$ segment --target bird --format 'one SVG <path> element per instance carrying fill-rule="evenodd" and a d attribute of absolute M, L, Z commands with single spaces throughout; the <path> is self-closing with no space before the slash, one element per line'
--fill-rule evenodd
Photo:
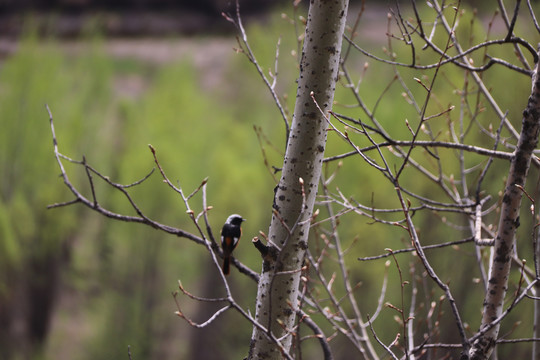
<path fill-rule="evenodd" d="M 230 257 L 232 252 L 237 245 L 240 239 L 242 232 L 241 226 L 242 222 L 246 220 L 237 214 L 231 214 L 227 219 L 221 231 L 221 243 L 223 251 L 223 274 L 228 275 L 230 271 Z"/>

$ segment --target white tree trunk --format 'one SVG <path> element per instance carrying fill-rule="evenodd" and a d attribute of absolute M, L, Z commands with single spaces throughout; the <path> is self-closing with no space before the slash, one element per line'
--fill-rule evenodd
<path fill-rule="evenodd" d="M 534 313 L 533 334 L 533 338 L 540 338 L 540 301 L 534 301 Z M 532 360 L 540 360 L 540 343 L 536 341 L 533 342 Z M 536 244 L 534 249 L 537 261 L 540 259 L 540 227 L 536 233 Z M 537 297 L 540 295 L 540 285 L 537 284 L 534 288 L 534 292 L 533 295 Z M 538 198 L 536 203 L 538 204 Z"/>
<path fill-rule="evenodd" d="M 348 0 L 311 0 L 310 4 L 299 75 L 295 109 L 282 170 L 282 176 L 276 190 L 273 208 L 278 215 L 273 214 L 268 239 L 282 251 L 269 251 L 276 256 L 265 256 L 258 288 L 256 307 L 256 321 L 268 331 L 266 332 L 254 326 L 250 348 L 249 359 L 283 359 L 283 352 L 289 352 L 292 341 L 292 332 L 295 322 L 300 275 L 308 240 L 309 228 L 319 181 L 326 142 L 327 122 L 314 103 L 310 95 L 312 91 L 317 102 L 326 114 L 331 110 L 340 62 L 340 53 L 347 12 Z M 304 180 L 305 200 L 303 199 L 300 178 Z M 282 347 L 277 346 L 275 339 L 279 339 Z"/>
<path fill-rule="evenodd" d="M 492 323 L 502 315 L 504 302 L 507 289 L 516 230 L 519 225 L 519 217 L 521 201 L 524 192 L 519 188 L 524 186 L 531 160 L 532 152 L 537 145 L 540 126 L 540 79 L 537 65 L 535 69 L 532 84 L 532 90 L 527 107 L 523 113 L 522 128 L 517 147 L 513 156 L 501 207 L 501 212 L 498 229 L 498 233 L 495 239 L 494 249 L 495 253 L 490 268 L 488 285 L 484 301 L 483 316 L 480 331 L 486 331 L 473 344 L 469 352 L 469 358 L 473 360 L 484 360 L 490 357 L 499 333 L 500 322 L 486 330 Z"/>

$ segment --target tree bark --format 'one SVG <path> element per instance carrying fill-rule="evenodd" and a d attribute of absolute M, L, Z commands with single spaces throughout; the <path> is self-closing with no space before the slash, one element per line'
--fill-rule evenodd
<path fill-rule="evenodd" d="M 534 317 L 533 334 L 533 338 L 540 338 L 540 301 L 534 301 Z M 533 347 L 532 360 L 540 360 L 540 346 L 539 342 L 535 341 L 533 343 Z M 536 254 L 536 259 L 540 259 L 540 229 L 537 235 L 536 245 L 534 250 Z M 536 290 L 535 296 L 539 296 L 540 292 L 540 285 L 535 286 L 535 292 Z"/>
<path fill-rule="evenodd" d="M 327 121 L 319 110 L 311 97 L 310 92 L 326 115 L 331 111 L 340 61 L 341 44 L 347 15 L 348 0 L 311 0 L 310 4 L 302 55 L 295 108 L 282 169 L 282 176 L 276 189 L 273 207 L 274 211 L 269 231 L 269 246 L 273 251 L 267 252 L 275 256 L 265 256 L 259 284 L 256 305 L 256 320 L 264 329 L 254 326 L 248 359 L 282 359 L 291 346 L 301 271 L 308 242 L 309 227 L 321 172 L 326 142 Z M 302 186 L 299 179 L 303 179 Z M 281 346 L 277 345 L 277 338 Z"/>
<path fill-rule="evenodd" d="M 484 301 L 482 322 L 479 330 L 482 334 L 474 341 L 468 355 L 471 360 L 481 360 L 489 358 L 495 346 L 500 327 L 500 322 L 495 325 L 491 324 L 502 315 L 505 296 L 507 291 L 508 280 L 516 230 L 519 225 L 519 215 L 523 189 L 530 164 L 533 151 L 537 145 L 540 126 L 540 78 L 538 74 L 538 63 L 535 68 L 532 83 L 532 89 L 527 106 L 523 113 L 522 128 L 517 147 L 513 156 L 501 207 L 501 213 L 498 228 L 498 233 L 495 239 L 494 249 L 495 253 L 490 266 L 489 280 Z"/>

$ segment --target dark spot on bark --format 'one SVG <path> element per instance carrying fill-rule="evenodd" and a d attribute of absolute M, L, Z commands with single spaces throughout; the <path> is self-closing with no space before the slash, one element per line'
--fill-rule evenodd
<path fill-rule="evenodd" d="M 506 244 L 502 243 L 496 250 L 497 255 L 494 260 L 495 262 L 504 263 L 508 262 L 510 259 L 509 254 L 510 250 Z M 502 270 L 502 265 L 501 268 Z"/>
<path fill-rule="evenodd" d="M 526 172 L 527 166 L 528 168 L 528 163 L 524 156 L 520 156 L 516 158 L 515 163 L 515 168 L 517 172 L 522 173 Z M 522 183 L 522 179 L 521 178 L 517 178 L 519 179 L 516 179 L 516 183 Z"/>
<path fill-rule="evenodd" d="M 336 47 L 334 46 L 329 46 L 325 49 L 328 51 L 332 54 L 335 55 L 336 53 Z"/>
<path fill-rule="evenodd" d="M 271 263 L 269 261 L 265 260 L 263 262 L 263 272 L 266 272 L 271 271 Z"/>
<path fill-rule="evenodd" d="M 509 249 L 507 245 L 503 241 L 496 251 L 497 255 L 506 254 L 509 252 Z"/>
<path fill-rule="evenodd" d="M 292 315 L 292 310 L 289 308 L 287 308 L 283 310 L 283 314 L 287 316 L 288 317 Z"/>

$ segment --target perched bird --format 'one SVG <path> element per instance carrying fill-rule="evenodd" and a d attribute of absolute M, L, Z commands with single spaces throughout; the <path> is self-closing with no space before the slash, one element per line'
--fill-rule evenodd
<path fill-rule="evenodd" d="M 231 214 L 227 219 L 221 231 L 221 243 L 223 250 L 223 273 L 228 276 L 230 269 L 229 270 L 230 257 L 232 252 L 237 245 L 242 233 L 241 227 L 241 223 L 246 220 L 237 214 Z"/>

